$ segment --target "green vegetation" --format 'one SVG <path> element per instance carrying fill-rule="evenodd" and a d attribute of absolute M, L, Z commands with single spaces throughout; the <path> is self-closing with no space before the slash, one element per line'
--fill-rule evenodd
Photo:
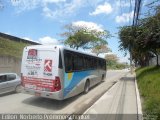
<path fill-rule="evenodd" d="M 99 46 L 94 46 L 96 47 L 92 48 L 91 52 L 96 54 L 97 56 L 102 53 L 106 53 L 111 52 L 111 49 L 106 45 L 97 45 Z"/>
<path fill-rule="evenodd" d="M 107 37 L 108 39 L 110 35 L 108 31 L 106 30 L 103 31 L 93 30 L 85 26 L 76 26 L 72 24 L 67 24 L 69 25 L 64 26 L 65 32 L 61 34 L 62 37 L 66 37 L 65 38 L 64 44 L 69 46 L 70 47 L 74 49 L 78 49 L 77 50 L 80 48 L 87 49 L 95 48 L 97 51 L 97 45 L 98 47 L 98 51 L 100 46 L 100 49 L 102 45 L 107 45 Z"/>
<path fill-rule="evenodd" d="M 119 69 L 117 70 L 121 69 L 124 69 L 128 67 L 128 64 L 126 63 L 120 63 L 119 64 L 117 55 L 113 54 L 107 54 L 105 57 L 105 58 L 107 62 L 107 69 L 113 69 L 114 70 Z"/>
<path fill-rule="evenodd" d="M 12 56 L 17 58 L 21 58 L 23 50 L 24 47 L 28 45 L 30 45 L 25 43 L 12 41 L 11 40 L 2 38 L 1 36 L 0 38 L 0 55 L 5 55 Z"/>
<path fill-rule="evenodd" d="M 120 46 L 119 44 L 120 50 L 128 51 L 131 53 L 133 61 L 134 61 L 136 65 L 138 64 L 141 66 L 147 66 L 149 62 L 148 62 L 152 56 L 156 56 L 157 60 L 157 66 L 159 65 L 158 62 L 159 61 L 158 56 L 160 53 L 160 41 L 159 43 L 160 37 L 160 0 L 159 2 L 157 1 L 158 6 L 155 8 L 151 15 L 149 14 L 146 18 L 140 19 L 139 18 L 138 25 L 136 26 L 125 26 L 121 27 L 119 31 L 119 35 L 120 41 L 119 40 Z"/>
<path fill-rule="evenodd" d="M 107 63 L 107 65 L 108 69 L 117 70 L 125 69 L 126 67 L 126 65 L 121 63 L 110 63 L 112 64 Z"/>
<path fill-rule="evenodd" d="M 143 108 L 143 113 L 149 115 L 153 115 L 149 117 L 149 116 L 144 119 L 151 119 L 150 117 L 154 118 L 152 119 L 155 120 L 159 120 L 160 118 L 160 67 L 143 67 L 145 68 L 140 68 L 136 70 L 137 79 L 138 81 L 138 85 L 140 92 L 141 96 L 143 100 L 142 104 Z"/>

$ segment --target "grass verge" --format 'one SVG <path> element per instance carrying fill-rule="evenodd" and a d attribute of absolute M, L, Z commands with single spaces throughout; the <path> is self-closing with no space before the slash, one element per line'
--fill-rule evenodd
<path fill-rule="evenodd" d="M 156 120 L 160 120 L 160 67 L 143 67 L 145 68 L 140 68 L 136 70 L 136 78 L 137 80 L 140 93 L 143 100 L 142 105 L 144 117 L 145 120 L 151 120 L 149 119 Z"/>

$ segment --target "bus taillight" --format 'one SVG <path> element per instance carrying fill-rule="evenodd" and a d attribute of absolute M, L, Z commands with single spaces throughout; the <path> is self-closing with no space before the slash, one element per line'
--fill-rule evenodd
<path fill-rule="evenodd" d="M 55 91 L 57 91 L 61 90 L 61 85 L 60 78 L 59 77 L 55 77 L 55 81 L 54 88 L 55 86 Z"/>
<path fill-rule="evenodd" d="M 60 78 L 56 76 L 54 81 L 53 88 L 52 87 L 51 92 L 53 92 L 61 90 L 61 85 Z"/>

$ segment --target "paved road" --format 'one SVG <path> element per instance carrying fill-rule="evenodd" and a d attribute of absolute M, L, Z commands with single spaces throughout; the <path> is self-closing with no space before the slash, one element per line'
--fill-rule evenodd
<path fill-rule="evenodd" d="M 82 113 L 92 105 L 96 101 L 110 88 L 116 83 L 118 79 L 119 79 L 127 73 L 129 71 L 108 71 L 106 80 L 100 84 L 94 87 L 90 90 L 88 94 L 81 94 L 72 98 L 70 98 L 66 100 L 60 101 L 44 98 L 36 97 L 31 95 L 19 93 L 20 94 L 9 94 L 1 96 L 0 97 L 0 113 L 41 113 L 64 114 L 62 113 L 70 114 L 74 114 L 72 113 L 78 114 Z"/>
<path fill-rule="evenodd" d="M 129 74 L 128 74 L 124 76 L 110 89 L 97 101 L 91 107 L 85 111 L 85 114 L 94 114 L 94 116 L 91 116 L 97 119 L 106 120 L 137 120 L 138 113 L 137 98 L 138 97 L 136 91 L 135 80 L 133 75 Z"/>

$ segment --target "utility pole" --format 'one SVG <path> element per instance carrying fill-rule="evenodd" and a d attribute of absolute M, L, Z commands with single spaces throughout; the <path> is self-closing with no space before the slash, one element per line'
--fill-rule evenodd
<path fill-rule="evenodd" d="M 132 26 L 135 27 L 133 26 L 137 26 L 138 22 L 139 16 L 141 5 L 141 0 L 135 0 L 134 12 L 133 21 L 133 22 Z M 133 47 L 130 43 L 129 53 L 130 51 L 130 71 L 132 75 L 133 73 L 133 69 L 134 67 L 132 61 L 133 61 L 132 58 L 133 60 L 132 55 L 132 51 Z"/>

